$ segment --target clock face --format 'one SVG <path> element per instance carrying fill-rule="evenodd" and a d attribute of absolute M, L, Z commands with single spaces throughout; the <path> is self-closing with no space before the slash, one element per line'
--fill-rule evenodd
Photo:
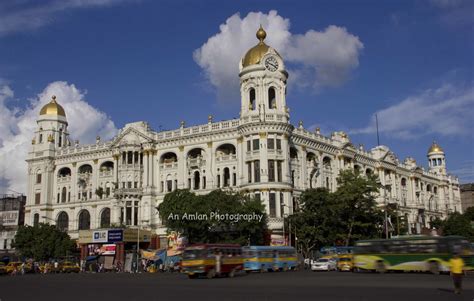
<path fill-rule="evenodd" d="M 273 71 L 272 72 L 277 70 L 279 65 L 277 59 L 273 56 L 269 56 L 271 57 L 266 58 L 265 62 L 265 66 L 269 71 Z"/>

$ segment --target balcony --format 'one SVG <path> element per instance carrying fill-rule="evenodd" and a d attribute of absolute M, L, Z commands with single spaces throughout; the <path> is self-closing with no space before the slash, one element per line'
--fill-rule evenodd
<path fill-rule="evenodd" d="M 58 183 L 67 183 L 71 181 L 71 176 L 59 176 L 58 179 Z"/>
<path fill-rule="evenodd" d="M 234 161 L 238 158 L 237 157 L 235 154 L 231 154 L 229 155 L 223 155 L 216 158 L 217 163 L 218 162 Z"/>
<path fill-rule="evenodd" d="M 99 177 L 112 177 L 113 175 L 113 170 L 104 170 L 99 172 Z"/>
<path fill-rule="evenodd" d="M 142 188 L 117 188 L 119 189 L 115 189 L 114 194 L 117 197 L 130 196 L 134 197 L 132 196 L 138 197 L 142 195 Z"/>
<path fill-rule="evenodd" d="M 188 158 L 188 168 L 198 168 L 205 165 L 207 161 L 199 157 L 197 158 Z"/>
<path fill-rule="evenodd" d="M 166 162 L 168 163 L 164 163 L 160 164 L 160 169 L 173 169 L 178 168 L 178 162 Z"/>

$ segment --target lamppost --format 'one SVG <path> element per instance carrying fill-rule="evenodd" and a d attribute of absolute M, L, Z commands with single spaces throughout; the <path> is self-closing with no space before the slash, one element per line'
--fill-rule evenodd
<path fill-rule="evenodd" d="M 389 235 L 388 232 L 388 215 L 387 210 L 388 212 L 387 197 L 387 187 L 391 188 L 390 187 L 390 185 L 382 185 L 383 191 L 384 191 L 383 195 L 384 201 L 384 221 L 385 233 L 385 237 L 387 240 Z M 381 184 L 380 179 L 379 181 L 378 179 L 377 184 Z"/>
<path fill-rule="evenodd" d="M 285 204 L 282 204 L 282 207 L 287 207 L 289 210 L 290 211 L 286 216 L 288 218 L 289 226 L 289 236 L 288 243 L 289 241 L 289 246 L 292 246 L 291 237 L 291 222 L 290 218 L 291 214 L 291 207 Z M 283 236 L 286 243 L 285 231 L 285 213 L 283 213 Z"/>

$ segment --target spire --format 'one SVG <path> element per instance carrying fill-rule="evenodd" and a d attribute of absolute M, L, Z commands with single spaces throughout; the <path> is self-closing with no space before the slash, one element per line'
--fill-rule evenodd
<path fill-rule="evenodd" d="M 261 24 L 260 23 L 260 27 L 256 33 L 256 35 L 257 39 L 260 41 L 260 45 L 261 44 L 265 43 L 263 42 L 266 37 L 267 34 L 266 33 Z"/>

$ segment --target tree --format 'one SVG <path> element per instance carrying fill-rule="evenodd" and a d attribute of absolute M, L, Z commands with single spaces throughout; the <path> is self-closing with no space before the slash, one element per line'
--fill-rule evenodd
<path fill-rule="evenodd" d="M 326 245 L 334 243 L 334 239 L 336 235 L 334 224 L 337 224 L 337 214 L 334 200 L 328 190 L 324 188 L 318 188 L 316 189 L 309 189 L 303 192 L 300 199 L 302 209 L 289 217 L 292 226 L 296 231 L 296 235 L 299 245 L 301 245 L 304 257 L 309 257 L 312 251 Z"/>
<path fill-rule="evenodd" d="M 33 258 L 36 260 L 48 260 L 52 258 L 57 258 L 66 256 L 75 250 L 75 243 L 66 232 L 59 231 L 56 226 L 41 223 L 36 226 L 20 226 L 15 236 L 13 247 L 17 249 L 22 257 Z"/>
<path fill-rule="evenodd" d="M 474 229 L 469 218 L 467 214 L 461 214 L 457 212 L 453 212 L 455 213 L 450 214 L 446 220 L 442 224 L 442 230 L 444 235 L 457 235 L 462 236 L 472 241 L 474 240 Z"/>
<path fill-rule="evenodd" d="M 199 242 L 212 243 L 223 242 L 245 244 L 249 243 L 256 244 L 263 244 L 264 236 L 266 229 L 266 218 L 265 209 L 263 205 L 260 201 L 251 199 L 241 194 L 217 190 L 213 191 L 206 195 L 197 195 L 187 190 L 176 190 L 166 195 L 163 202 L 157 208 L 163 222 L 170 231 L 177 231 L 187 236 L 190 243 L 195 243 Z M 255 214 L 264 216 L 261 220 L 243 220 L 235 221 L 229 217 L 237 215 L 235 214 L 248 215 Z M 221 219 L 217 219 L 215 214 L 219 214 L 223 215 L 227 214 L 228 218 Z"/>
<path fill-rule="evenodd" d="M 358 173 L 351 170 L 346 170 L 341 172 L 337 179 L 338 183 L 338 188 L 334 195 L 334 199 L 336 204 L 340 223 L 339 222 L 340 230 L 338 236 L 343 240 L 346 247 L 354 241 L 354 240 L 377 237 L 380 229 L 379 225 L 383 224 L 383 219 L 381 211 L 377 208 L 375 198 L 379 190 L 379 184 L 377 184 L 377 177 L 372 175 L 363 176 Z"/>

